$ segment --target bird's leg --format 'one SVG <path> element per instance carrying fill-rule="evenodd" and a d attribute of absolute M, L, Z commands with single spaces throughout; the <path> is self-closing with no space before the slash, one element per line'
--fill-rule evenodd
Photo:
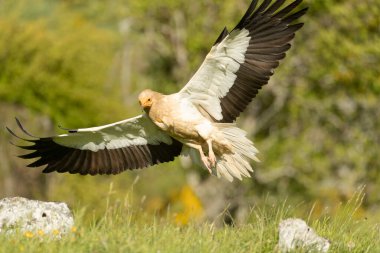
<path fill-rule="evenodd" d="M 197 146 L 199 147 L 198 150 L 200 154 L 201 158 L 202 161 L 208 170 L 211 175 L 212 173 L 212 165 L 209 159 L 204 153 L 201 145 Z"/>
<path fill-rule="evenodd" d="M 198 150 L 199 153 L 202 161 L 203 163 L 210 173 L 211 175 L 212 173 L 212 167 L 209 159 L 204 153 L 201 145 L 192 144 L 188 144 L 188 146 L 189 146 L 197 150 Z"/>
<path fill-rule="evenodd" d="M 205 142 L 208 144 L 208 158 L 209 162 L 212 167 L 215 167 L 216 163 L 216 158 L 214 152 L 212 148 L 212 141 L 213 140 L 209 139 Z"/>
<path fill-rule="evenodd" d="M 202 151 L 199 153 L 201 153 L 201 157 L 202 161 L 208 170 L 211 175 L 212 173 L 212 166 L 210 162 L 210 161 L 207 156 L 204 155 Z"/>

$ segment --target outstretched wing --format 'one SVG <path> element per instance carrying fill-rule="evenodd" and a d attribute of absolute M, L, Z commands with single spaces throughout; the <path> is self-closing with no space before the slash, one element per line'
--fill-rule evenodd
<path fill-rule="evenodd" d="M 292 12 L 303 0 L 296 0 L 282 9 L 285 0 L 275 0 L 272 5 L 272 0 L 265 0 L 257 7 L 258 0 L 253 0 L 246 13 L 236 27 L 229 34 L 226 27 L 222 32 L 201 66 L 192 78 L 179 93 L 190 100 L 217 121 L 229 123 L 234 121 L 256 95 L 263 85 L 267 84 L 274 70 L 279 64 L 279 60 L 283 59 L 287 50 L 291 47 L 289 43 L 295 36 L 295 32 L 302 27 L 304 23 L 291 24 L 307 12 L 307 8 Z"/>
<path fill-rule="evenodd" d="M 182 147 L 182 143 L 178 142 L 162 131 L 144 114 L 133 118 L 107 125 L 98 127 L 71 130 L 66 134 L 44 138 L 40 138 L 32 136 L 25 130 L 17 119 L 16 120 L 22 131 L 33 139 L 20 138 L 33 144 L 29 146 L 19 146 L 19 147 L 33 152 L 19 157 L 26 159 L 39 158 L 38 160 L 28 165 L 28 167 L 37 167 L 47 165 L 43 172 L 46 173 L 56 171 L 61 173 L 68 172 L 73 174 L 78 173 L 84 175 L 89 174 L 93 175 L 98 174 L 117 174 L 129 169 L 137 169 L 160 163 L 172 161 L 181 153 Z M 10 133 L 19 138 L 14 132 L 7 128 Z"/>

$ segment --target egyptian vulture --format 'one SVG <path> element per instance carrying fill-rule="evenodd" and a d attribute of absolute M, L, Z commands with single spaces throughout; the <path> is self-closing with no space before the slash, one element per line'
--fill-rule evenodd
<path fill-rule="evenodd" d="M 179 155 L 190 156 L 193 161 L 219 177 L 222 176 L 231 182 L 235 178 L 250 177 L 251 168 L 250 160 L 256 160 L 257 150 L 246 136 L 246 133 L 235 125 L 235 120 L 256 95 L 261 87 L 267 83 L 274 70 L 290 48 L 290 41 L 295 37 L 295 33 L 304 24 L 294 22 L 307 12 L 307 8 L 295 10 L 303 0 L 297 0 L 284 7 L 285 0 L 265 0 L 259 5 L 257 0 L 253 0 L 242 19 L 231 32 L 224 28 L 202 64 L 188 83 L 177 93 L 166 95 L 150 90 L 141 91 L 138 100 L 145 113 L 133 118 L 103 126 L 70 130 L 65 134 L 42 138 L 36 137 L 28 133 L 16 118 L 18 126 L 29 138 L 20 138 L 11 130 L 7 128 L 11 134 L 30 143 L 28 146 L 17 146 L 31 152 L 20 157 L 26 159 L 39 158 L 27 166 L 32 167 L 46 166 L 42 172 L 47 173 L 55 171 L 62 173 L 67 172 L 85 175 L 106 174 L 117 174 L 127 170 L 143 168 L 156 164 L 172 161 Z"/>

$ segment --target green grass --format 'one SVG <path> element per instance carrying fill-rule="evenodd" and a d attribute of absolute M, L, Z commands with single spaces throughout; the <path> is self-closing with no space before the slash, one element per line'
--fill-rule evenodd
<path fill-rule="evenodd" d="M 278 224 L 284 218 L 294 217 L 295 213 L 305 213 L 299 217 L 305 220 L 315 229 L 318 234 L 327 238 L 332 242 L 330 252 L 380 252 L 379 231 L 379 225 L 358 213 L 364 195 L 359 191 L 351 200 L 334 210 L 334 214 L 330 214 L 326 211 L 316 217 L 313 208 L 303 210 L 303 205 L 291 206 L 284 202 L 277 206 L 267 205 L 252 208 L 248 222 L 242 225 L 216 227 L 211 223 L 196 223 L 180 226 L 173 223 L 172 215 L 168 213 L 167 217 L 151 216 L 143 212 L 115 205 L 108 208 L 104 216 L 98 220 L 94 218 L 92 222 L 84 222 L 85 211 L 79 211 L 75 213 L 76 221 L 76 230 L 72 232 L 61 240 L 48 239 L 46 235 L 41 236 L 28 234 L 20 234 L 8 236 L 0 235 L 0 252 L 151 252 L 277 252 Z"/>

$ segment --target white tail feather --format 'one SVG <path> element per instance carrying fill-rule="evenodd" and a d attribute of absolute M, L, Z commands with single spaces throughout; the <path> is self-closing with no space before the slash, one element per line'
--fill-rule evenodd
<path fill-rule="evenodd" d="M 221 138 L 228 142 L 232 147 L 232 153 L 224 154 L 220 156 L 216 155 L 216 167 L 213 174 L 219 177 L 223 177 L 232 182 L 234 177 L 240 180 L 244 177 L 251 177 L 250 172 L 254 172 L 250 164 L 250 159 L 259 162 L 256 156 L 258 150 L 254 147 L 252 142 L 246 137 L 246 132 L 236 127 L 235 124 L 225 123 L 215 123 L 214 126 L 218 127 L 218 132 L 214 138 L 219 139 Z M 207 169 L 201 160 L 198 150 L 185 145 L 181 153 L 186 156 L 189 155 L 193 162 L 206 169 Z"/>
<path fill-rule="evenodd" d="M 256 156 L 258 150 L 254 147 L 252 142 L 246 137 L 246 132 L 236 127 L 235 124 L 218 124 L 218 123 L 214 125 L 219 129 L 223 136 L 225 140 L 229 142 L 232 147 L 232 153 L 227 153 L 217 157 L 216 168 L 216 174 L 218 177 L 223 176 L 229 181 L 233 181 L 233 177 L 237 178 L 241 180 L 243 176 L 246 177 L 251 177 L 250 172 L 254 172 L 248 160 L 253 160 L 259 162 Z"/>

